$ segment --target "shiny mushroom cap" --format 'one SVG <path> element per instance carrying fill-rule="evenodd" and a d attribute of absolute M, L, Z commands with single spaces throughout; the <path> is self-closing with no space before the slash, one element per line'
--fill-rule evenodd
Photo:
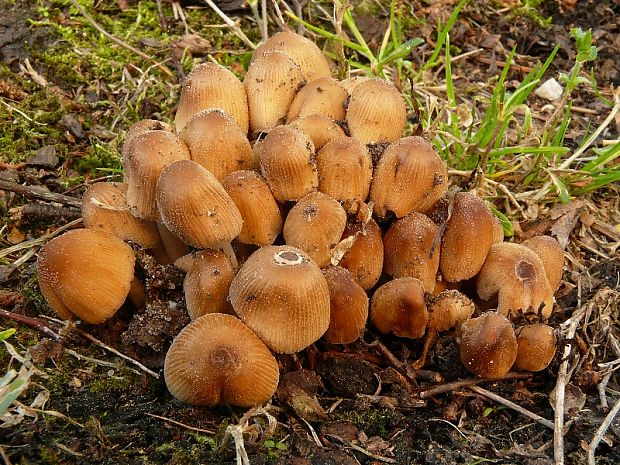
<path fill-rule="evenodd" d="M 299 128 L 309 135 L 317 151 L 320 149 L 327 143 L 337 138 L 345 137 L 345 133 L 340 125 L 331 119 L 323 115 L 310 115 L 294 119 L 290 124 L 290 126 Z"/>
<path fill-rule="evenodd" d="M 351 221 L 346 224 L 341 243 L 347 240 L 351 242 L 350 247 L 346 252 L 338 263 L 338 265 L 349 270 L 363 289 L 368 290 L 375 286 L 381 276 L 384 262 L 384 249 L 382 239 L 381 230 L 374 219 L 370 219 L 367 223 L 363 222 Z"/>
<path fill-rule="evenodd" d="M 91 229 L 79 229 L 69 231 L 51 240 L 42 247 L 39 253 L 37 263 L 40 288 L 49 305 L 62 319 L 71 319 L 74 315 L 91 324 L 101 323 L 115 314 L 127 298 L 134 275 L 135 256 L 131 247 L 119 239 L 105 232 Z"/>
<path fill-rule="evenodd" d="M 190 404 L 211 406 L 225 404 L 247 407 L 258 405 L 267 401 L 274 395 L 279 379 L 278 364 L 266 346 L 250 329 L 234 316 L 216 313 L 203 316 L 193 321 L 180 332 L 174 340 L 167 353 L 164 364 L 164 376 L 167 387 L 173 396 L 182 402 Z"/>
<path fill-rule="evenodd" d="M 517 356 L 513 367 L 518 370 L 531 371 L 540 371 L 546 368 L 551 362 L 555 354 L 557 345 L 556 337 L 552 328 L 544 324 L 534 324 L 521 327 L 516 330 L 517 343 L 518 345 Z"/>
<path fill-rule="evenodd" d="M 345 116 L 345 104 L 349 96 L 347 92 L 337 80 L 331 77 L 323 77 L 310 82 L 299 90 L 289 108 L 287 116 L 287 123 L 290 123 L 294 118 L 318 114 L 323 115 L 333 120 L 343 120 Z"/>
<path fill-rule="evenodd" d="M 483 378 L 501 378 L 509 372 L 517 356 L 517 342 L 512 324 L 504 315 L 496 312 L 486 312 L 482 316 L 466 321 L 461 328 L 460 357 L 463 364 L 469 371 Z"/>
<path fill-rule="evenodd" d="M 459 326 L 464 322 L 471 317 L 475 309 L 474 303 L 466 296 L 457 290 L 444 290 L 435 296 L 429 297 L 428 309 L 430 314 L 429 328 L 439 332 L 448 330 Z"/>

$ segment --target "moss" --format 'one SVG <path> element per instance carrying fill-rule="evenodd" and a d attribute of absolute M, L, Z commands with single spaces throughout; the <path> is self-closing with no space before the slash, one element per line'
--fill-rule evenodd
<path fill-rule="evenodd" d="M 333 413 L 333 419 L 337 421 L 347 421 L 355 424 L 358 428 L 366 433 L 369 437 L 374 436 L 380 436 L 385 439 L 393 429 L 394 425 L 398 420 L 398 414 L 391 410 L 385 409 L 369 409 L 362 411 L 345 411 L 341 413 Z"/>

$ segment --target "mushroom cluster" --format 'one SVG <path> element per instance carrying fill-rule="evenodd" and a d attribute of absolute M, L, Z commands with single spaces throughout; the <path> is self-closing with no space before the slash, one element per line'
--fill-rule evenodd
<path fill-rule="evenodd" d="M 480 376 L 500 377 L 510 369 L 540 370 L 552 359 L 555 342 L 551 329 L 540 322 L 514 330 L 509 316 L 528 315 L 532 321 L 548 319 L 562 274 L 563 253 L 556 240 L 549 237 L 534 238 L 521 244 L 503 242 L 502 226 L 483 201 L 471 192 L 448 192 L 448 169 L 429 141 L 417 136 L 403 137 L 408 115 L 404 99 L 392 82 L 373 78 L 333 79 L 327 59 L 313 42 L 293 33 L 280 32 L 256 49 L 243 83 L 227 68 L 210 62 L 199 65 L 186 77 L 173 127 L 151 119 L 137 123 L 129 129 L 123 147 L 124 183 L 95 183 L 83 196 L 84 229 L 68 232 L 44 245 L 38 259 L 40 287 L 49 304 L 64 319 L 76 317 L 97 324 L 112 316 L 128 296 L 139 300 L 142 283 L 134 275 L 135 255 L 127 240 L 148 251 L 162 264 L 174 263 L 185 271 L 184 294 L 191 323 L 177 335 L 166 356 L 163 373 L 170 392 L 184 402 L 206 405 L 225 403 L 244 406 L 262 403 L 272 396 L 278 384 L 278 365 L 272 353 L 297 353 L 322 338 L 330 344 L 347 344 L 359 339 L 369 318 L 379 332 L 416 339 L 454 328 L 461 334 L 461 358 L 466 367 Z M 114 275 L 114 280 L 101 287 L 102 274 Z M 496 308 L 472 319 L 483 308 Z"/>

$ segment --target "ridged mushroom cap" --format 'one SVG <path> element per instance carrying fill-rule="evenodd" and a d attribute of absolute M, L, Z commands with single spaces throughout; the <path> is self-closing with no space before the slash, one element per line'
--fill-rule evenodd
<path fill-rule="evenodd" d="M 476 279 L 476 286 L 478 294 L 484 301 L 498 295 L 498 311 L 506 315 L 520 313 L 537 313 L 541 305 L 543 318 L 548 318 L 553 308 L 553 293 L 547 279 L 545 270 L 541 260 L 535 252 L 523 245 L 505 242 L 493 245 Z"/>
<path fill-rule="evenodd" d="M 322 77 L 310 82 L 300 89 L 296 95 L 289 108 L 287 116 L 287 123 L 290 123 L 294 118 L 318 114 L 323 115 L 333 120 L 343 120 L 345 116 L 345 105 L 349 96 L 347 92 L 337 80 L 331 77 Z"/>
<path fill-rule="evenodd" d="M 380 332 L 386 334 L 390 332 L 400 337 L 421 338 L 425 333 L 429 317 L 424 298 L 424 289 L 422 284 L 417 278 L 399 278 L 388 282 L 379 287 L 372 296 L 370 307 L 370 319 Z"/>
<path fill-rule="evenodd" d="M 463 364 L 469 371 L 483 378 L 500 378 L 509 372 L 517 356 L 517 342 L 512 324 L 504 315 L 496 312 L 486 312 L 482 316 L 466 321 L 461 328 L 460 357 Z"/>
<path fill-rule="evenodd" d="M 230 300 L 237 315 L 273 350 L 280 353 L 291 353 L 304 349 L 321 337 L 328 328 L 330 315 L 329 302 L 329 290 L 325 279 L 319 267 L 302 250 L 289 246 L 266 246 L 253 253 L 242 266 L 231 284 L 230 293 Z"/>
<path fill-rule="evenodd" d="M 553 328 L 544 324 L 532 324 L 521 327 L 516 330 L 516 334 L 518 347 L 517 352 L 517 356 L 513 366 L 514 369 L 528 371 L 540 371 L 546 368 L 552 361 L 556 351 L 557 343 Z"/>
<path fill-rule="evenodd" d="M 534 236 L 521 244 L 533 250 L 538 255 L 542 262 L 552 291 L 555 293 L 560 285 L 562 277 L 565 259 L 562 247 L 556 239 L 550 236 Z"/>
<path fill-rule="evenodd" d="M 134 275 L 135 256 L 131 247 L 119 239 L 105 232 L 91 229 L 79 229 L 69 231 L 53 239 L 44 245 L 39 252 L 37 263 L 40 288 L 49 305 L 62 319 L 71 319 L 74 315 L 91 324 L 101 323 L 115 314 L 127 298 Z"/>
<path fill-rule="evenodd" d="M 269 400 L 274 394 L 278 384 L 279 376 L 278 364 L 264 343 L 245 325 L 237 317 L 212 312 L 193 321 L 177 335 L 167 353 L 164 364 L 164 377 L 168 389 L 175 398 L 187 404 L 212 406 L 226 404 L 247 407 L 259 405 Z"/>
<path fill-rule="evenodd" d="M 352 244 L 339 262 L 338 265 L 349 270 L 363 289 L 368 290 L 375 286 L 381 276 L 384 262 L 384 250 L 380 228 L 374 219 L 370 219 L 367 223 L 353 221 L 346 224 L 342 237 L 342 241 L 351 238 Z"/>
<path fill-rule="evenodd" d="M 196 114 L 203 110 L 217 108 L 221 109 L 233 117 L 243 132 L 247 135 L 249 126 L 248 101 L 244 85 L 230 70 L 223 66 L 213 63 L 203 63 L 196 66 L 187 77 L 183 85 L 180 99 L 175 118 L 175 124 L 177 133 L 181 132 L 189 120 Z"/>
<path fill-rule="evenodd" d="M 207 170 L 197 163 L 190 160 L 183 160 L 172 164 L 163 171 L 157 184 L 157 202 L 163 222 L 169 230 L 187 244 L 199 248 L 208 248 L 216 244 L 230 242 L 238 235 L 242 227 L 242 216 L 233 201 L 216 178 Z"/>
<path fill-rule="evenodd" d="M 310 115 L 294 119 L 289 125 L 303 130 L 312 140 L 316 150 L 320 149 L 326 144 L 334 139 L 346 136 L 341 126 L 336 122 L 322 115 Z"/>

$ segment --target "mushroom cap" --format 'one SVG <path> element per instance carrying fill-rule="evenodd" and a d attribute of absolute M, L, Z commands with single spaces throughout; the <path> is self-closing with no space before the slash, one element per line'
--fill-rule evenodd
<path fill-rule="evenodd" d="M 390 332 L 400 337 L 420 338 L 424 335 L 429 318 L 424 297 L 424 289 L 421 281 L 415 278 L 406 277 L 392 280 L 379 287 L 372 296 L 370 307 L 370 319 L 380 332 L 386 334 Z"/>
<path fill-rule="evenodd" d="M 228 300 L 228 293 L 235 271 L 228 257 L 219 250 L 210 249 L 199 252 L 193 260 L 185 277 L 183 286 L 187 309 L 190 318 L 194 320 L 208 313 L 232 313 L 232 308 Z"/>
<path fill-rule="evenodd" d="M 177 133 L 181 132 L 189 120 L 196 114 L 203 110 L 217 108 L 221 109 L 233 117 L 243 132 L 247 135 L 249 126 L 248 101 L 244 85 L 230 70 L 223 66 L 213 63 L 201 63 L 190 72 L 183 85 L 175 119 Z"/>
<path fill-rule="evenodd" d="M 319 267 L 302 251 L 292 246 L 265 246 L 252 254 L 239 270 L 230 287 L 230 300 L 237 315 L 273 350 L 280 353 L 292 353 L 303 349 L 319 339 L 328 329 L 330 314 L 328 285 Z"/>
<path fill-rule="evenodd" d="M 156 186 L 159 177 L 164 168 L 178 160 L 189 160 L 190 154 L 186 146 L 178 138 L 175 134 L 160 130 L 144 131 L 135 136 L 129 150 L 124 153 L 123 161 L 124 173 L 124 181 L 127 185 L 127 203 L 132 214 L 137 217 L 152 221 L 159 221 L 160 217 L 156 201 Z"/>
<path fill-rule="evenodd" d="M 551 362 L 555 354 L 557 345 L 556 338 L 553 329 L 547 325 L 538 323 L 521 327 L 516 330 L 516 335 L 518 347 L 517 352 L 517 356 L 513 366 L 514 369 L 528 371 L 540 371 L 546 368 Z"/>
<path fill-rule="evenodd" d="M 320 192 L 311 192 L 296 203 L 288 214 L 283 227 L 283 233 L 286 244 L 299 248 L 307 254 L 322 268 L 328 265 L 331 260 L 331 253 L 339 241 L 345 228 L 347 218 L 346 213 L 338 201 Z"/>
<path fill-rule="evenodd" d="M 368 296 L 355 280 L 352 274 L 347 270 L 338 266 L 330 266 L 322 270 L 329 288 L 330 300 L 330 321 L 329 326 L 322 339 L 331 344 L 347 344 L 356 341 L 363 334 L 368 316 L 369 304 Z"/>
<path fill-rule="evenodd" d="M 494 242 L 495 221 L 494 217 L 482 199 L 469 192 L 460 192 L 455 195 L 452 213 L 447 222 L 442 239 L 442 245 L 440 267 L 442 275 L 447 282 L 457 282 L 471 278 L 479 272 L 483 265 L 491 247 Z"/>
<path fill-rule="evenodd" d="M 401 137 L 406 124 L 407 112 L 405 102 L 399 91 L 391 82 L 378 78 L 366 80 L 357 84 L 352 91 L 346 114 L 346 120 L 351 136 L 365 144 L 381 142 L 392 142 Z"/>
<path fill-rule="evenodd" d="M 429 297 L 428 309 L 430 315 L 429 328 L 439 332 L 448 330 L 461 325 L 465 321 L 471 317 L 475 309 L 473 302 L 463 294 L 457 290 L 444 290 L 435 296 Z"/>
<path fill-rule="evenodd" d="M 446 163 L 441 159 L 431 144 L 420 137 L 412 136 L 400 139 L 389 145 L 381 157 L 375 168 L 370 193 L 370 198 L 374 203 L 374 213 L 382 219 L 391 210 L 399 219 L 412 211 L 426 212 L 446 193 L 448 179 Z"/>
<path fill-rule="evenodd" d="M 384 260 L 384 250 L 380 228 L 374 219 L 370 219 L 367 223 L 359 222 L 347 222 L 342 236 L 342 240 L 353 237 L 351 246 L 338 263 L 338 265 L 349 270 L 353 275 L 356 280 L 364 290 L 369 290 L 377 283 L 381 276 Z"/>
<path fill-rule="evenodd" d="M 336 122 L 322 115 L 315 115 L 317 114 L 296 118 L 290 123 L 290 127 L 296 127 L 306 132 L 311 139 L 317 151 L 323 147 L 327 143 L 337 138 L 346 136 L 341 126 Z"/>
<path fill-rule="evenodd" d="M 500 378 L 509 372 L 517 356 L 517 342 L 512 325 L 505 316 L 497 312 L 487 312 L 479 317 L 468 320 L 461 327 L 460 357 L 463 364 L 469 371 L 483 378 Z"/>
<path fill-rule="evenodd" d="M 345 116 L 345 105 L 349 96 L 347 92 L 337 80 L 331 77 L 324 77 L 313 80 L 307 84 L 298 91 L 288 110 L 287 119 L 287 124 L 297 117 L 302 117 L 316 114 L 323 115 L 333 120 L 343 120 Z"/>
<path fill-rule="evenodd" d="M 559 287 L 562 277 L 565 259 L 562 247 L 556 239 L 550 236 L 542 235 L 544 236 L 536 236 L 526 240 L 521 244 L 531 249 L 538 255 L 542 262 L 552 291 L 555 293 Z"/>
<path fill-rule="evenodd" d="M 355 139 L 345 136 L 333 140 L 325 144 L 317 153 L 316 162 L 318 172 L 319 190 L 342 203 L 344 208 L 348 211 L 356 209 L 358 203 L 366 200 L 369 192 L 372 176 L 372 161 L 366 146 Z"/>
<path fill-rule="evenodd" d="M 319 48 L 314 42 L 300 35 L 287 31 L 283 31 L 275 34 L 261 44 L 254 52 L 252 62 L 256 61 L 264 55 L 275 51 L 284 53 L 299 67 L 305 80 L 311 82 L 319 78 L 332 75 L 331 73 L 328 61 Z"/>
<path fill-rule="evenodd" d="M 86 228 L 105 231 L 125 241 L 132 241 L 146 248 L 155 248 L 161 244 L 156 224 L 133 216 L 129 211 L 126 199 L 127 185 L 120 183 L 107 183 L 102 182 L 92 184 L 85 192 L 82 199 L 82 216 Z"/>
<path fill-rule="evenodd" d="M 254 155 L 246 134 L 232 117 L 221 109 L 210 109 L 200 111 L 191 118 L 179 134 L 179 138 L 188 147 L 191 159 L 206 168 L 221 182 L 227 175 L 235 171 L 246 169 L 254 169 Z"/>
<path fill-rule="evenodd" d="M 37 263 L 40 288 L 49 305 L 64 319 L 70 319 L 74 315 L 91 324 L 101 323 L 115 314 L 124 302 L 129 292 L 134 275 L 135 256 L 131 247 L 119 239 L 105 232 L 91 229 L 78 229 L 69 231 L 53 239 L 44 245 L 39 252 Z"/>
<path fill-rule="evenodd" d="M 207 170 L 197 163 L 190 160 L 183 160 L 174 163 L 167 167 L 162 173 L 157 184 L 157 202 L 163 222 L 169 230 L 187 244 L 199 248 L 208 248 L 219 243 L 230 242 L 238 235 L 242 227 L 242 216 L 233 201 L 215 177 Z"/>
<path fill-rule="evenodd" d="M 243 221 L 243 225 L 241 231 L 237 237 L 238 241 L 248 244 L 269 245 L 273 243 L 282 230 L 283 220 L 277 201 L 263 177 L 254 171 L 243 170 L 232 173 L 225 178 L 222 184 L 225 190 L 230 196 L 239 210 Z"/>
<path fill-rule="evenodd" d="M 249 109 L 250 127 L 250 132 L 253 137 L 262 132 L 267 132 L 279 125 L 284 123 L 290 105 L 299 89 L 303 84 L 304 78 L 300 67 L 285 54 L 277 51 L 271 51 L 257 56 L 256 52 L 243 82 L 247 93 Z"/>
<path fill-rule="evenodd" d="M 174 133 L 174 129 L 168 124 L 164 122 L 152 119 L 145 119 L 138 122 L 129 127 L 125 135 L 125 139 L 122 146 L 122 154 L 130 152 L 134 141 L 135 141 L 135 137 L 147 131 L 154 130 L 159 130 L 167 132 Z"/>
<path fill-rule="evenodd" d="M 498 295 L 498 311 L 504 314 L 515 313 L 537 313 L 540 306 L 544 305 L 541 312 L 545 320 L 551 314 L 553 307 L 553 293 L 547 279 L 545 270 L 541 260 L 536 253 L 527 247 L 519 244 L 505 242 L 493 245 L 481 269 L 476 278 L 476 286 L 478 294 L 484 301 Z"/>
<path fill-rule="evenodd" d="M 314 146 L 311 139 L 303 130 L 289 126 L 280 126 L 270 131 L 266 138 L 254 147 L 260 157 L 261 171 L 276 199 L 280 202 L 292 200 L 297 201 L 310 192 L 318 188 L 318 176 L 314 153 Z"/>
<path fill-rule="evenodd" d="M 435 286 L 437 272 L 439 267 L 440 245 L 437 239 L 438 228 L 425 214 L 413 212 L 394 222 L 383 237 L 384 249 L 384 271 L 395 278 L 406 277 L 414 277 L 419 279 L 427 292 L 431 292 Z"/>
<path fill-rule="evenodd" d="M 193 321 L 177 335 L 167 353 L 164 364 L 164 376 L 167 387 L 173 396 L 184 403 L 210 406 L 225 404 L 248 407 L 264 403 L 272 397 L 276 390 L 279 378 L 278 364 L 264 343 L 245 325 L 237 318 L 231 315 L 212 313 L 203 316 Z"/>

